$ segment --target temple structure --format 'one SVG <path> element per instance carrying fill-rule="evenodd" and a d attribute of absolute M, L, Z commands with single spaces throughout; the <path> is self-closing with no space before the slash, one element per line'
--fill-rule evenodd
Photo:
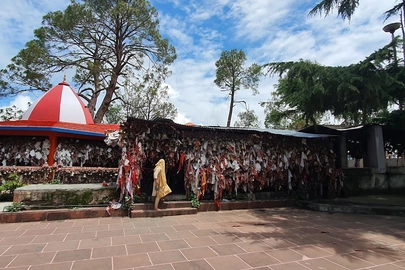
<path fill-rule="evenodd" d="M 0 122 L 0 160 L 3 166 L 36 166 L 46 164 L 50 166 L 56 164 L 66 166 L 101 166 L 104 164 L 91 163 L 89 155 L 96 154 L 95 148 L 107 148 L 103 142 L 106 131 L 119 129 L 119 124 L 95 124 L 89 111 L 76 93 L 65 80 L 48 91 L 26 111 L 21 120 Z M 98 153 L 98 158 L 106 160 L 102 153 Z M 88 146 L 94 142 L 100 145 L 97 147 Z M 79 141 L 86 141 L 86 143 L 81 145 Z"/>

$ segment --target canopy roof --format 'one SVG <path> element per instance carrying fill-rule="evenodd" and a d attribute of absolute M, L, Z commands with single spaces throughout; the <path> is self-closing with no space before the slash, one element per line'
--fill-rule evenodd
<path fill-rule="evenodd" d="M 32 105 L 28 109 L 23 115 L 22 120 L 14 121 L 8 121 L 0 122 L 0 134 L 8 134 L 32 135 L 41 132 L 55 132 L 60 134 L 81 135 L 93 137 L 104 137 L 107 130 L 119 130 L 119 124 L 95 124 L 89 111 L 77 94 L 70 86 L 69 84 L 63 81 L 48 91 Z"/>
<path fill-rule="evenodd" d="M 92 117 L 89 111 L 85 106 L 83 102 L 67 82 L 62 82 L 48 91 L 25 112 L 21 120 L 38 121 L 42 121 L 65 122 L 81 124 L 94 124 Z"/>

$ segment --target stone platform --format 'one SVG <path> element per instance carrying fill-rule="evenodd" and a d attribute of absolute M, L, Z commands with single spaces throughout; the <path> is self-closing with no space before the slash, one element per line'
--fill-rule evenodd
<path fill-rule="evenodd" d="M 29 185 L 18 188 L 14 191 L 13 202 L 22 202 L 28 205 L 55 206 L 65 206 L 94 205 L 107 204 L 116 197 L 116 187 L 112 186 L 103 187 L 102 184 L 38 184 L 34 185 Z"/>

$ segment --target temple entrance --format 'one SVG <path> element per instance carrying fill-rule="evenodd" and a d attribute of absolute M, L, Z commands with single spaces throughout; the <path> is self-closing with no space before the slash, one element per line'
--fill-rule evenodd
<path fill-rule="evenodd" d="M 177 166 L 170 168 L 166 168 L 166 175 L 167 183 L 172 190 L 172 194 L 181 195 L 186 194 L 184 187 L 184 170 L 180 170 L 177 174 Z M 153 170 L 155 165 L 158 160 L 152 162 L 148 159 L 143 165 L 143 170 L 141 184 L 141 189 L 142 193 L 144 193 L 149 196 L 152 194 L 153 184 Z"/>

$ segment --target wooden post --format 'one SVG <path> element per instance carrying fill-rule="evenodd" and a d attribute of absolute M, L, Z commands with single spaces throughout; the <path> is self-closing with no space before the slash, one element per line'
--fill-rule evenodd
<path fill-rule="evenodd" d="M 50 151 L 48 157 L 48 165 L 51 166 L 53 165 L 55 161 L 54 162 L 54 157 L 57 146 L 58 141 L 58 137 L 54 134 L 53 134 L 49 136 L 50 144 Z"/>

